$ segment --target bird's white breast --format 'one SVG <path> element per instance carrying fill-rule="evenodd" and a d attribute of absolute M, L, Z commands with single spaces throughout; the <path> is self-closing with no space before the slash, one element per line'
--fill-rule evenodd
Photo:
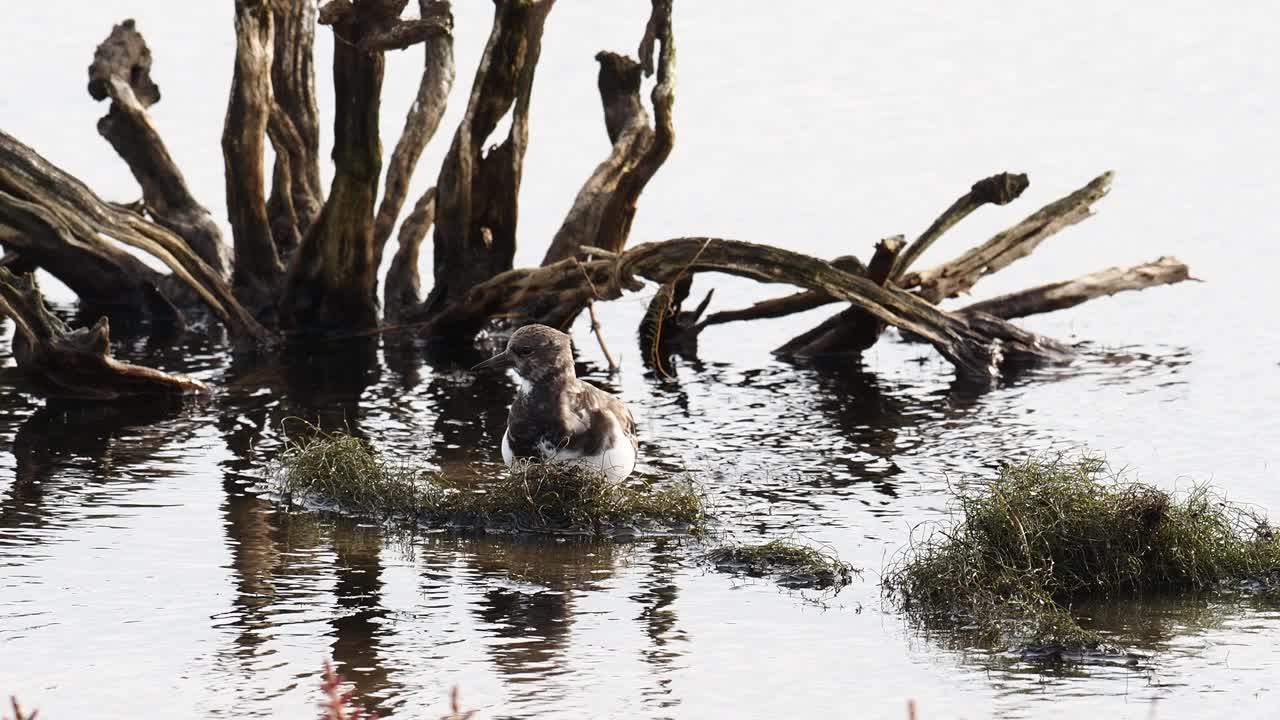
<path fill-rule="evenodd" d="M 630 475 L 634 468 L 637 458 L 636 448 L 633 439 L 624 432 L 616 421 L 611 423 L 609 436 L 602 451 L 592 455 L 583 455 L 580 451 L 557 447 L 545 442 L 539 444 L 538 451 L 544 460 L 563 461 L 571 461 L 576 465 L 601 470 L 611 482 L 618 482 Z M 508 431 L 503 434 L 501 445 L 502 458 L 507 467 L 511 467 L 514 457 Z"/>

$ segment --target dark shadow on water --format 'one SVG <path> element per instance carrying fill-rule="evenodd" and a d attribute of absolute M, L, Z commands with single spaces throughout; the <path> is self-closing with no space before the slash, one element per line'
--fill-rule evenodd
<path fill-rule="evenodd" d="M 27 417 L 16 430 L 11 448 L 15 463 L 14 483 L 8 493 L 0 496 L 0 528 L 41 528 L 51 520 L 45 498 L 52 493 L 68 498 L 58 501 L 80 514 L 89 507 L 75 508 L 75 504 L 91 502 L 90 498 L 105 484 L 117 480 L 135 481 L 148 475 L 148 462 L 155 451 L 179 440 L 193 429 L 189 423 L 177 422 L 161 430 L 158 425 L 181 415 L 189 404 L 181 399 L 152 398 L 147 400 L 109 403 L 55 400 L 46 401 Z M 71 469 L 75 474 L 64 482 L 58 482 Z"/>

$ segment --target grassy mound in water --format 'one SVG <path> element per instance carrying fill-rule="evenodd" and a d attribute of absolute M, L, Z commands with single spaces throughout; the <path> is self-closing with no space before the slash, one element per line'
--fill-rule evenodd
<path fill-rule="evenodd" d="M 712 549 L 705 558 L 719 570 L 759 577 L 774 577 L 781 586 L 795 588 L 840 589 L 851 581 L 854 569 L 831 552 L 787 540 L 775 540 L 761 544 L 731 544 Z"/>
<path fill-rule="evenodd" d="M 1228 502 L 1205 486 L 1177 496 L 1150 486 L 1104 476 L 1105 464 L 1094 459 L 1029 461 L 1004 466 L 994 481 L 964 487 L 956 491 L 951 519 L 928 526 L 900 555 L 883 578 L 886 590 L 909 615 L 924 621 L 978 629 L 988 640 L 1013 639 L 1032 644 L 1055 643 L 1073 645 L 1097 643 L 1098 638 L 1078 625 L 1068 609 L 1076 599 L 1150 590 L 1205 589 L 1280 573 L 1280 538 L 1256 509 Z"/>
<path fill-rule="evenodd" d="M 269 471 L 269 485 L 284 498 L 380 519 L 401 519 L 466 529 L 604 535 L 626 528 L 664 527 L 696 530 L 706 523 L 706 511 L 702 493 L 692 480 L 686 477 L 655 489 L 640 483 L 612 483 L 600 472 L 561 463 L 524 462 L 492 481 L 460 488 L 439 474 L 383 460 L 366 441 L 346 434 L 317 432 L 303 439 L 290 441 Z"/>

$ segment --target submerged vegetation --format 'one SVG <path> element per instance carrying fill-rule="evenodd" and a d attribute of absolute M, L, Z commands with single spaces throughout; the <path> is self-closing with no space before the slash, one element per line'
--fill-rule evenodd
<path fill-rule="evenodd" d="M 787 540 L 775 540 L 762 544 L 731 544 L 718 547 L 707 553 L 706 559 L 720 570 L 760 577 L 774 577 L 781 586 L 797 588 L 839 589 L 851 582 L 855 570 L 851 565 L 841 560 L 832 552 Z"/>
<path fill-rule="evenodd" d="M 696 531 L 707 522 L 704 495 L 690 477 L 683 477 L 656 488 L 640 483 L 613 483 L 601 472 L 562 463 L 522 462 L 497 479 L 466 485 L 454 484 L 440 474 L 382 459 L 365 440 L 343 433 L 326 433 L 314 429 L 306 438 L 291 441 L 269 470 L 268 484 L 285 500 L 384 520 L 395 519 L 444 526 L 460 530 L 499 531 L 610 536 L 659 528 Z"/>
<path fill-rule="evenodd" d="M 1280 539 L 1259 511 L 1228 501 L 1206 486 L 1175 495 L 1151 486 L 1107 476 L 1105 464 L 1098 459 L 1031 460 L 1003 466 L 995 480 L 957 489 L 951 520 L 928 526 L 890 567 L 883 582 L 887 591 L 911 618 L 931 624 L 977 630 L 990 641 L 1013 640 L 1032 644 L 1097 645 L 1099 638 L 1080 626 L 1071 614 L 1072 601 L 1141 591 L 1208 589 L 1276 576 L 1280 569 Z"/>

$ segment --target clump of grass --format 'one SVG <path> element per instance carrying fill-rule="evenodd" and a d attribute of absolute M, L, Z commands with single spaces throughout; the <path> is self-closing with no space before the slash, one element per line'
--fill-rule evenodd
<path fill-rule="evenodd" d="M 269 470 L 269 484 L 287 501 L 300 500 L 342 511 L 383 519 L 396 518 L 469 530 L 495 530 L 592 535 L 612 535 L 624 529 L 658 525 L 693 530 L 703 527 L 707 518 L 703 493 L 689 477 L 672 481 L 656 489 L 640 483 L 613 483 L 601 472 L 565 463 L 521 462 L 506 475 L 474 487 L 458 487 L 439 474 L 384 461 L 367 442 L 346 434 L 314 431 L 305 438 L 291 441 Z"/>
<path fill-rule="evenodd" d="M 788 540 L 775 540 L 762 544 L 730 544 L 714 548 L 705 556 L 717 569 L 760 577 L 766 576 L 775 577 L 780 584 L 789 587 L 819 588 L 841 588 L 851 581 L 854 570 L 851 565 L 840 560 L 834 553 Z"/>
<path fill-rule="evenodd" d="M 1032 643 L 1097 644 L 1097 636 L 1080 627 L 1068 610 L 1075 599 L 1140 591 L 1202 589 L 1272 575 L 1280 569 L 1280 540 L 1262 515 L 1250 507 L 1228 502 L 1206 486 L 1179 495 L 1105 475 L 1105 464 L 1096 458 L 1057 459 L 1006 464 L 993 481 L 962 487 L 955 492 L 951 519 L 926 527 L 888 570 L 883 585 L 904 610 L 920 619 L 977 629 L 990 640 L 1013 637 Z"/>

